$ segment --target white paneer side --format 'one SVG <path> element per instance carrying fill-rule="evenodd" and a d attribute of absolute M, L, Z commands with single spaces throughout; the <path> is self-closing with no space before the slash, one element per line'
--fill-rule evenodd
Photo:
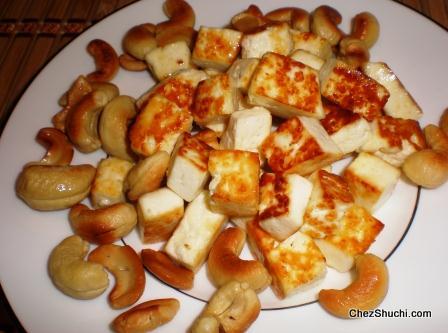
<path fill-rule="evenodd" d="M 238 55 L 240 50 L 240 44 L 243 34 L 240 32 L 235 30 L 224 28 L 218 28 L 201 26 L 193 49 L 192 60 L 197 66 L 204 68 L 212 68 L 220 71 L 224 71 L 231 65 Z"/>
<path fill-rule="evenodd" d="M 390 94 L 389 100 L 387 102 L 384 106 L 384 110 L 386 114 L 392 117 L 397 118 L 419 120 L 423 114 L 422 110 L 420 107 L 399 79 L 396 74 L 392 71 L 388 65 L 382 62 L 368 62 L 363 65 L 362 69 L 365 74 L 387 88 Z"/>
<path fill-rule="evenodd" d="M 299 49 L 294 51 L 289 55 L 293 60 L 294 60 L 302 63 L 312 68 L 317 71 L 319 71 L 323 65 L 325 61 L 321 58 L 309 52 L 304 50 Z"/>
<path fill-rule="evenodd" d="M 197 271 L 205 260 L 214 241 L 219 234 L 223 226 L 227 220 L 227 216 L 211 211 L 208 206 L 209 194 L 207 191 L 203 191 L 187 206 L 184 216 L 171 237 L 166 244 L 164 250 L 174 261 L 187 268 L 195 272 Z"/>
<path fill-rule="evenodd" d="M 158 47 L 150 51 L 145 57 L 145 59 L 151 71 L 159 81 L 169 76 L 182 69 L 187 69 L 192 67 L 191 60 L 191 52 L 186 42 L 184 41 L 179 41 L 165 45 L 162 47 Z"/>
<path fill-rule="evenodd" d="M 358 155 L 344 171 L 343 176 L 348 184 L 357 204 L 365 208 L 372 213 L 377 210 L 385 203 L 392 193 L 400 177 L 400 170 L 379 158 L 371 154 L 362 152 Z"/>
<path fill-rule="evenodd" d="M 275 115 L 282 118 L 289 118 L 293 116 L 302 115 L 320 119 L 324 118 L 324 113 L 321 99 L 318 72 L 312 68 L 294 60 L 289 57 L 270 52 L 265 54 L 256 68 L 251 81 L 248 92 L 248 102 L 252 104 L 266 107 Z"/>
<path fill-rule="evenodd" d="M 285 240 L 299 229 L 303 222 L 303 216 L 311 194 L 312 188 L 311 182 L 305 178 L 295 174 L 284 175 L 271 173 L 265 173 L 261 176 L 260 183 L 259 226 L 266 231 L 278 241 Z"/>
<path fill-rule="evenodd" d="M 270 134 L 272 123 L 272 117 L 269 111 L 262 107 L 252 107 L 254 108 L 234 112 L 230 117 L 228 125 L 223 135 L 222 135 L 220 144 L 223 149 L 244 150 L 258 152 L 258 149 L 266 137 Z"/>
<path fill-rule="evenodd" d="M 241 53 L 242 58 L 261 58 L 266 52 L 274 52 L 283 55 L 288 55 L 291 51 L 293 47 L 293 43 L 289 29 L 289 25 L 285 22 L 269 26 L 262 31 L 254 33 L 246 34 L 243 36 L 241 44 L 242 48 Z"/>
<path fill-rule="evenodd" d="M 168 171 L 167 186 L 185 200 L 190 203 L 203 189 L 209 177 L 208 166 L 208 158 L 211 148 L 206 144 L 188 133 L 184 133 L 178 140 L 177 144 L 171 157 L 170 165 Z"/>
<path fill-rule="evenodd" d="M 143 243 L 152 243 L 166 240 L 169 238 L 184 214 L 184 200 L 168 188 L 165 187 L 142 195 L 138 200 L 137 206 L 138 222 L 141 239 Z"/>
<path fill-rule="evenodd" d="M 93 207 L 97 208 L 109 206 L 113 204 L 126 201 L 124 190 L 124 182 L 127 175 L 133 164 L 129 161 L 114 157 L 108 157 L 100 161 L 97 168 L 94 180 L 92 184 L 90 195 L 92 204 Z"/>
<path fill-rule="evenodd" d="M 244 59 L 237 59 L 228 70 L 229 77 L 234 81 L 236 87 L 244 93 L 246 93 L 250 83 L 253 74 L 259 62 L 259 58 L 248 58 Z"/>

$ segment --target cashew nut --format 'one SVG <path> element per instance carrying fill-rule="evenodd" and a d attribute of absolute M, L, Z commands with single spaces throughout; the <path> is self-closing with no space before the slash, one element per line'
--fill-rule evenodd
<path fill-rule="evenodd" d="M 158 46 L 163 46 L 178 41 L 185 41 L 191 48 L 194 35 L 195 35 L 194 27 L 195 23 L 195 14 L 192 7 L 184 0 L 165 0 L 163 7 L 163 9 L 169 20 L 160 23 L 156 25 L 156 39 Z"/>
<path fill-rule="evenodd" d="M 193 287 L 194 279 L 194 274 L 192 271 L 178 265 L 173 262 L 168 255 L 160 251 L 155 251 L 151 249 L 143 249 L 141 253 L 143 264 L 149 271 L 162 281 L 175 288 L 180 289 L 190 289 Z"/>
<path fill-rule="evenodd" d="M 151 192 L 159 188 L 162 181 L 165 176 L 170 160 L 170 155 L 164 151 L 159 151 L 154 154 L 138 162 L 128 173 L 125 182 L 125 187 L 127 190 L 127 196 L 129 200 L 136 201 L 142 195 L 146 193 Z"/>
<path fill-rule="evenodd" d="M 119 67 L 118 56 L 112 46 L 106 42 L 100 39 L 94 39 L 88 43 L 87 50 L 92 57 L 94 58 L 96 69 L 97 70 L 87 75 L 87 79 L 92 82 L 100 81 L 101 82 L 108 81 L 112 80 L 115 76 L 117 72 Z"/>
<path fill-rule="evenodd" d="M 16 185 L 16 191 L 19 197 L 29 206 L 34 209 L 46 211 L 63 209 L 68 208 L 81 201 L 88 196 L 93 179 L 95 175 L 95 168 L 90 165 L 62 166 L 41 165 L 28 165 L 23 170 L 18 177 Z"/>
<path fill-rule="evenodd" d="M 117 96 L 106 105 L 101 114 L 99 122 L 99 134 L 102 144 L 102 149 L 108 154 L 125 160 L 132 161 L 134 160 L 133 154 L 129 146 L 127 138 L 127 133 L 129 124 L 136 115 L 135 101 L 132 97 L 126 96 Z"/>
<path fill-rule="evenodd" d="M 434 125 L 429 125 L 424 128 L 424 133 L 426 141 L 430 149 L 423 149 L 412 154 L 407 157 L 402 166 L 402 170 L 409 179 L 416 184 L 428 188 L 435 188 L 445 183 L 448 179 L 448 137 L 441 129 Z"/>
<path fill-rule="evenodd" d="M 363 12 L 358 14 L 353 18 L 351 32 L 350 36 L 354 38 L 360 39 L 364 41 L 368 49 L 369 49 L 375 44 L 378 39 L 380 30 L 380 26 L 378 21 L 374 15 L 368 12 Z"/>
<path fill-rule="evenodd" d="M 300 8 L 290 7 L 282 7 L 284 8 L 279 8 L 270 12 L 265 15 L 265 19 L 266 18 L 272 21 L 283 22 L 287 22 L 292 29 L 298 30 L 304 32 L 309 32 L 310 28 L 310 17 L 309 13 L 305 10 Z"/>
<path fill-rule="evenodd" d="M 64 107 L 62 110 L 55 114 L 52 118 L 52 122 L 55 128 L 59 129 L 60 131 L 65 132 L 65 124 L 67 115 L 70 109 L 80 101 L 84 96 L 92 91 L 92 87 L 85 77 L 81 75 L 74 82 L 71 86 L 69 90 L 60 98 L 59 104 Z"/>
<path fill-rule="evenodd" d="M 224 230 L 215 241 L 210 251 L 207 263 L 208 272 L 211 279 L 215 285 L 219 287 L 230 281 L 235 280 L 241 282 L 245 282 L 258 293 L 270 285 L 272 279 L 268 272 L 261 262 L 254 260 L 243 260 L 238 257 L 241 252 L 246 240 L 246 234 L 242 229 L 230 227 Z"/>
<path fill-rule="evenodd" d="M 350 309 L 371 310 L 377 307 L 386 296 L 388 289 L 388 272 L 387 267 L 384 261 L 378 257 L 372 254 L 365 254 L 355 257 L 355 266 L 357 273 L 357 277 L 349 286 L 341 290 L 329 289 L 319 291 L 319 303 L 330 313 L 339 317 L 346 318 L 350 318 Z"/>
<path fill-rule="evenodd" d="M 101 245 L 91 252 L 88 257 L 88 261 L 101 264 L 114 275 L 115 281 L 115 285 L 109 296 L 110 305 L 115 309 L 127 307 L 137 302 L 143 293 L 145 286 L 145 272 L 139 257 L 135 251 L 129 246 L 120 246 L 112 244 Z"/>
<path fill-rule="evenodd" d="M 96 263 L 88 262 L 83 260 L 88 251 L 89 247 L 88 242 L 82 240 L 79 236 L 74 235 L 65 239 L 58 245 L 54 248 L 50 256 L 48 264 L 49 274 L 56 287 L 64 293 L 72 297 L 79 299 L 91 299 L 96 297 L 103 293 L 107 288 L 109 284 L 108 276 L 102 265 Z"/>
<path fill-rule="evenodd" d="M 220 288 L 216 291 L 203 311 L 193 324 L 191 333 L 218 333 L 243 332 L 247 330 L 251 324 L 255 321 L 259 314 L 260 310 L 260 303 L 256 293 L 245 283 L 241 283 L 236 281 L 231 281 Z"/>
<path fill-rule="evenodd" d="M 66 121 L 66 132 L 70 140 L 78 150 L 84 153 L 89 153 L 101 148 L 101 141 L 98 132 L 98 120 L 101 112 L 110 99 L 108 97 L 106 93 L 100 90 L 94 90 L 94 91 L 85 96 L 80 102 L 70 109 Z"/>
<path fill-rule="evenodd" d="M 342 17 L 340 13 L 335 9 L 329 6 L 324 5 L 320 6 L 314 10 L 312 17 L 311 31 L 316 34 L 328 40 L 332 46 L 337 45 L 340 40 L 344 34 L 337 26 L 342 22 Z"/>
<path fill-rule="evenodd" d="M 113 330 L 118 333 L 140 333 L 150 331 L 172 320 L 179 310 L 180 304 L 178 300 L 173 298 L 169 298 L 167 299 L 157 299 L 144 302 L 119 315 L 113 322 L 112 325 Z"/>
<path fill-rule="evenodd" d="M 126 53 L 119 56 L 119 62 L 121 67 L 129 71 L 143 71 L 147 69 L 148 68 L 147 63 L 143 61 L 136 58 Z"/>
<path fill-rule="evenodd" d="M 123 48 L 126 53 L 138 60 L 144 60 L 147 53 L 157 47 L 155 36 L 156 26 L 150 23 L 146 23 L 135 26 L 128 30 L 123 39 Z M 145 66 L 146 69 L 146 63 Z"/>
<path fill-rule="evenodd" d="M 440 121 L 439 126 L 442 131 L 448 136 L 448 108 L 447 108 L 442 115 Z"/>
<path fill-rule="evenodd" d="M 233 28 L 239 31 L 244 33 L 248 33 L 252 32 L 261 27 L 265 25 L 268 21 L 263 15 L 260 9 L 255 5 L 250 5 L 247 9 L 233 16 L 231 20 L 231 24 Z"/>
<path fill-rule="evenodd" d="M 65 134 L 59 130 L 55 128 L 42 128 L 37 135 L 37 140 L 43 144 L 47 149 L 45 156 L 41 159 L 40 164 L 55 165 L 59 165 L 61 166 L 70 164 L 72 160 L 74 152 L 73 148 L 71 144 Z"/>
<path fill-rule="evenodd" d="M 353 68 L 359 68 L 365 63 L 369 61 L 370 57 L 369 49 L 364 41 L 360 39 L 351 37 L 345 37 L 340 40 L 339 46 L 339 51 L 341 55 L 343 60 Z"/>
<path fill-rule="evenodd" d="M 95 210 L 91 210 L 86 206 L 82 204 L 77 204 L 72 207 L 69 213 L 69 219 L 75 233 L 91 243 L 104 244 L 112 243 L 127 235 L 133 229 L 137 223 L 137 215 L 134 206 L 128 203 L 118 203 L 113 205 Z"/>
<path fill-rule="evenodd" d="M 114 98 L 119 95 L 119 88 L 115 84 L 108 82 L 91 82 L 90 85 L 91 83 L 92 90 L 100 91 L 106 94 L 108 101 L 112 100 Z"/>

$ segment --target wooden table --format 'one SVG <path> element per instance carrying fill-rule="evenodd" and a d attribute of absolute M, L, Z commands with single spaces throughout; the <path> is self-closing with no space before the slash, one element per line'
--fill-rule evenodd
<path fill-rule="evenodd" d="M 85 29 L 110 13 L 136 0 L 1 0 L 0 5 L 0 133 L 4 126 L 14 106 L 36 73 L 65 45 Z M 448 29 L 448 0 L 395 0 L 421 13 L 447 29 Z M 4 297 L 3 292 L 0 287 L 0 333 L 6 332 L 11 333 L 24 331 Z"/>

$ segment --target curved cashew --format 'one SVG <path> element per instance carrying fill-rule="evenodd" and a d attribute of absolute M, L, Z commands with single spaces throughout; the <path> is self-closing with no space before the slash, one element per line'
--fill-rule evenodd
<path fill-rule="evenodd" d="M 112 324 L 113 330 L 118 333 L 138 333 L 150 331 L 172 320 L 179 310 L 180 304 L 178 300 L 173 298 L 166 299 L 157 299 L 144 302 L 119 315 L 119 316 L 115 318 Z"/>
<path fill-rule="evenodd" d="M 363 40 L 369 49 L 375 44 L 378 39 L 380 30 L 380 26 L 378 21 L 374 15 L 368 12 L 363 12 L 356 15 L 352 20 L 351 37 Z"/>
<path fill-rule="evenodd" d="M 337 26 L 342 22 L 342 17 L 340 13 L 335 9 L 329 6 L 324 5 L 320 6 L 314 10 L 312 17 L 311 31 L 316 34 L 328 40 L 332 46 L 337 45 L 340 40 L 344 34 Z"/>
<path fill-rule="evenodd" d="M 377 307 L 386 296 L 388 288 L 388 271 L 384 261 L 378 257 L 372 254 L 364 254 L 355 257 L 355 265 L 357 273 L 356 279 L 349 286 L 342 290 L 329 289 L 320 291 L 319 296 L 319 302 L 327 311 L 336 316 L 346 318 L 350 317 L 349 309 L 371 310 Z"/>
<path fill-rule="evenodd" d="M 91 252 L 88 257 L 88 261 L 101 264 L 115 276 L 115 285 L 109 296 L 109 301 L 112 307 L 116 309 L 129 306 L 137 302 L 143 293 L 146 281 L 143 267 L 139 257 L 135 251 L 129 246 L 120 246 L 112 244 L 101 245 Z"/>
<path fill-rule="evenodd" d="M 119 67 L 118 56 L 112 46 L 106 42 L 100 39 L 93 39 L 87 46 L 87 50 L 90 55 L 94 58 L 96 69 L 97 70 L 87 75 L 87 79 L 92 82 L 100 81 L 101 82 L 108 81 L 112 80 L 115 76 L 117 72 Z"/>
<path fill-rule="evenodd" d="M 428 188 L 435 188 L 445 183 L 448 179 L 448 137 L 441 129 L 434 125 L 429 125 L 424 128 L 424 133 L 427 144 L 432 149 L 424 149 L 416 152 L 407 157 L 402 166 L 403 171 L 410 180 L 416 184 Z"/>
<path fill-rule="evenodd" d="M 55 128 L 43 128 L 39 130 L 37 136 L 37 140 L 43 144 L 47 149 L 45 156 L 41 159 L 40 164 L 55 165 L 69 165 L 71 162 L 73 157 L 74 151 L 72 146 L 65 134 L 59 130 Z"/>
<path fill-rule="evenodd" d="M 231 24 L 233 28 L 241 32 L 246 33 L 250 33 L 265 25 L 268 21 L 263 15 L 260 9 L 255 5 L 250 5 L 247 9 L 233 16 L 231 20 Z"/>
<path fill-rule="evenodd" d="M 81 75 L 74 82 L 66 93 L 60 98 L 59 103 L 64 108 L 52 117 L 52 122 L 55 128 L 59 129 L 60 131 L 65 132 L 65 124 L 67 115 L 70 109 L 80 101 L 85 95 L 89 93 L 93 90 L 90 83 L 87 81 L 86 77 Z"/>
<path fill-rule="evenodd" d="M 65 239 L 53 249 L 49 259 L 48 266 L 49 274 L 56 287 L 64 293 L 72 297 L 79 299 L 91 299 L 96 297 L 103 293 L 107 288 L 109 284 L 108 276 L 102 265 L 83 260 L 88 251 L 89 246 L 88 242 L 82 240 L 79 236 L 74 235 Z"/>
<path fill-rule="evenodd" d="M 68 208 L 81 201 L 88 196 L 93 179 L 95 175 L 95 168 L 90 165 L 64 166 L 36 165 L 28 165 L 23 170 L 18 177 L 16 185 L 16 191 L 19 197 L 29 206 L 34 209 L 46 211 L 53 210 L 58 210 Z"/>
<path fill-rule="evenodd" d="M 143 71 L 147 69 L 148 68 L 147 63 L 143 61 L 136 58 L 126 53 L 119 56 L 119 62 L 121 67 L 129 71 Z"/>
<path fill-rule="evenodd" d="M 155 48 L 157 47 L 155 35 L 156 28 L 154 24 L 149 23 L 146 23 L 135 26 L 128 30 L 123 39 L 123 48 L 126 53 L 135 58 L 139 60 L 145 60 L 145 55 Z"/>
<path fill-rule="evenodd" d="M 113 205 L 95 210 L 91 210 L 85 205 L 81 204 L 77 204 L 72 207 L 69 213 L 69 219 L 75 233 L 91 243 L 104 244 L 112 243 L 127 235 L 133 229 L 137 223 L 137 214 L 134 206 L 128 203 L 118 203 Z"/>
<path fill-rule="evenodd" d="M 90 83 L 93 91 L 99 91 L 103 93 L 107 96 L 108 101 L 112 100 L 115 97 L 119 95 L 119 88 L 115 84 L 108 82 L 92 82 Z"/>
<path fill-rule="evenodd" d="M 349 37 L 345 37 L 340 40 L 339 46 L 339 51 L 342 56 L 341 58 L 348 64 L 352 67 L 356 68 L 360 68 L 364 63 L 369 61 L 370 55 L 368 48 L 366 44 L 363 40 L 357 38 Z"/>
<path fill-rule="evenodd" d="M 151 192 L 159 188 L 164 177 L 169 164 L 170 156 L 166 151 L 160 151 L 138 162 L 128 173 L 125 182 L 125 187 L 127 190 L 127 196 L 129 200 L 136 201 L 142 195 L 146 193 Z"/>
<path fill-rule="evenodd" d="M 143 249 L 141 253 L 143 264 L 149 271 L 162 281 L 175 288 L 180 289 L 190 289 L 193 287 L 194 279 L 194 273 L 191 271 L 174 263 L 165 253 L 149 249 Z"/>
<path fill-rule="evenodd" d="M 439 126 L 442 131 L 448 136 L 448 108 L 447 108 L 442 115 L 440 121 Z"/>
<path fill-rule="evenodd" d="M 108 154 L 129 161 L 134 161 L 133 154 L 129 146 L 127 136 L 128 126 L 137 113 L 135 105 L 135 101 L 132 97 L 126 96 L 117 96 L 106 105 L 101 114 L 99 121 L 99 134 L 102 144 L 102 149 Z"/>
<path fill-rule="evenodd" d="M 98 120 L 101 112 L 105 106 L 109 101 L 108 96 L 103 91 L 95 90 L 86 96 L 68 112 L 66 123 L 66 132 L 70 140 L 78 150 L 84 153 L 89 153 L 101 148 L 101 143 L 98 132 Z"/>
<path fill-rule="evenodd" d="M 207 263 L 208 272 L 214 284 L 219 287 L 232 280 L 241 282 L 245 282 L 253 289 L 257 292 L 261 291 L 271 284 L 271 277 L 261 262 L 254 260 L 243 260 L 238 257 L 241 252 L 246 240 L 246 234 L 242 229 L 230 227 L 224 230 L 215 241 L 210 251 Z"/>
<path fill-rule="evenodd" d="M 282 22 L 288 22 L 291 28 L 297 30 L 304 32 L 309 32 L 310 28 L 310 17 L 309 13 L 305 10 L 300 8 L 290 7 L 282 7 L 284 8 L 279 8 L 270 12 L 265 14 L 265 18 L 273 21 Z"/>
<path fill-rule="evenodd" d="M 191 47 L 195 33 L 194 29 L 195 21 L 195 14 L 192 7 L 184 0 L 166 0 L 163 6 L 163 9 L 169 20 L 160 23 L 156 25 L 156 41 L 159 46 L 163 46 L 181 40 L 186 42 Z"/>
<path fill-rule="evenodd" d="M 192 333 L 245 332 L 254 321 L 255 321 L 259 314 L 260 310 L 260 303 L 256 293 L 245 283 L 241 283 L 236 281 L 231 281 L 217 290 L 199 317 L 197 318 L 192 327 Z"/>

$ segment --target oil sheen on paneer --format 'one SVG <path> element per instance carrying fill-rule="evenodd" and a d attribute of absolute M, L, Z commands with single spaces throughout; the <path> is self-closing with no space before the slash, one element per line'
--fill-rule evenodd
<path fill-rule="evenodd" d="M 284 118 L 288 118 L 298 115 L 303 115 L 320 119 L 324 117 L 324 113 L 322 105 L 318 75 L 317 71 L 299 62 L 295 61 L 289 57 L 270 52 L 265 54 L 256 68 L 251 81 L 248 92 L 248 99 L 249 103 L 266 107 L 275 115 Z"/>
<path fill-rule="evenodd" d="M 229 216 L 253 216 L 258 212 L 259 194 L 259 180 L 260 166 L 258 153 L 236 150 L 218 150 L 210 152 L 209 159 L 208 168 L 212 178 L 209 187 L 211 196 L 210 205 L 213 210 Z"/>
<path fill-rule="evenodd" d="M 260 227 L 256 218 L 247 223 L 247 231 L 249 244 L 252 251 L 261 262 L 265 265 L 272 277 L 272 287 L 275 294 L 282 299 L 293 294 L 306 289 L 314 285 L 324 278 L 327 271 L 324 257 L 312 238 L 298 231 L 283 241 L 279 242 Z"/>
<path fill-rule="evenodd" d="M 138 114 L 134 123 L 130 128 L 129 133 L 130 146 L 133 151 L 142 156 L 149 156 L 158 151 L 165 151 L 170 154 L 174 147 L 177 139 L 182 133 L 191 131 L 193 119 L 188 109 L 179 107 L 178 105 L 161 95 L 154 95 L 148 102 L 145 108 Z"/>
<path fill-rule="evenodd" d="M 229 115 L 236 110 L 237 102 L 236 89 L 228 74 L 219 74 L 203 81 L 198 84 L 194 104 L 192 111 L 195 122 L 202 126 L 219 121 L 228 119 Z"/>
<path fill-rule="evenodd" d="M 396 167 L 400 167 L 409 155 L 419 150 L 426 148 L 426 142 L 422 131 L 419 124 L 416 120 L 395 118 L 388 116 L 381 116 L 373 120 L 370 124 L 371 130 L 371 134 L 368 139 L 360 149 L 361 151 L 370 152 Z"/>
<path fill-rule="evenodd" d="M 261 149 L 262 153 L 267 159 L 269 167 L 276 173 L 297 173 L 301 175 L 306 175 L 310 174 L 314 171 L 332 163 L 342 157 L 342 153 L 326 132 L 318 120 L 307 117 L 293 117 L 281 124 L 274 132 L 269 135 L 263 143 Z"/>
<path fill-rule="evenodd" d="M 325 60 L 333 56 L 332 47 L 328 40 L 318 35 L 311 32 L 303 32 L 295 30 L 290 30 L 293 42 L 293 50 L 303 50 L 308 52 L 320 58 Z"/>
<path fill-rule="evenodd" d="M 208 166 L 208 159 L 211 148 L 205 143 L 188 133 L 184 133 L 179 138 L 171 158 L 170 165 L 168 171 L 167 186 L 185 200 L 191 202 L 203 189 L 209 177 Z"/>
<path fill-rule="evenodd" d="M 347 110 L 360 114 L 370 122 L 376 117 L 382 115 L 382 110 L 389 97 L 389 93 L 386 88 L 360 71 L 352 68 L 342 61 L 334 59 L 329 59 L 321 69 L 319 74 L 321 86 L 321 93 L 323 97 Z"/>
<path fill-rule="evenodd" d="M 193 51 L 192 58 L 193 62 L 200 67 L 207 68 L 212 68 L 220 71 L 224 71 L 231 65 L 238 55 L 241 47 L 240 44 L 242 36 L 241 32 L 235 30 L 223 28 L 214 28 L 202 26 L 199 31 Z"/>

